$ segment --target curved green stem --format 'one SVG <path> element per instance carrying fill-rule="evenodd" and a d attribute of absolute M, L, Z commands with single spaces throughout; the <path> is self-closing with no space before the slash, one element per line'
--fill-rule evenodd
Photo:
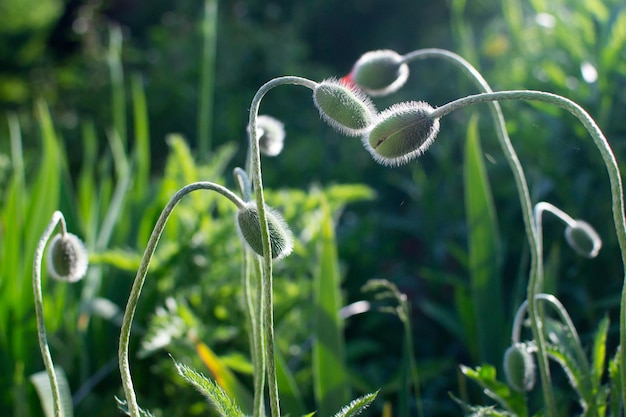
<path fill-rule="evenodd" d="M 46 371 L 48 375 L 52 391 L 54 415 L 57 417 L 63 417 L 63 412 L 59 387 L 49 347 L 47 340 L 43 308 L 43 302 L 41 276 L 41 267 L 43 255 L 45 247 L 57 225 L 60 224 L 61 228 L 61 232 L 64 236 L 67 233 L 65 220 L 61 211 L 54 211 L 50 222 L 44 231 L 39 241 L 34 256 L 32 284 L 33 282 L 34 303 L 36 316 L 38 339 L 41 353 Z"/>
<path fill-rule="evenodd" d="M 625 278 L 623 286 L 620 307 L 620 351 L 620 374 L 622 381 L 626 381 L 626 334 L 626 222 L 624 218 L 624 206 L 623 189 L 620 171 L 610 145 L 602 132 L 593 119 L 581 106 L 566 98 L 554 94 L 538 91 L 518 90 L 516 91 L 506 91 L 491 93 L 486 93 L 470 96 L 456 100 L 436 109 L 431 113 L 431 117 L 439 118 L 455 110 L 471 105 L 485 102 L 507 100 L 539 101 L 558 106 L 568 111 L 578 119 L 588 131 L 601 155 L 606 167 L 609 178 L 612 201 L 613 220 L 620 248 Z M 625 384 L 621 394 L 623 404 L 626 404 L 626 386 Z M 529 283 L 529 294 L 534 288 L 534 283 Z M 531 310 L 534 303 L 530 303 Z"/>
<path fill-rule="evenodd" d="M 568 329 L 572 337 L 573 341 L 574 350 L 578 364 L 582 369 L 581 373 L 583 377 L 580 381 L 580 385 L 576 388 L 581 396 L 583 406 L 585 410 L 584 415 L 598 415 L 597 407 L 594 398 L 594 391 L 597 387 L 592 386 L 593 382 L 591 376 L 590 365 L 581 343 L 579 335 L 567 311 L 560 301 L 554 295 L 542 293 L 535 295 L 535 301 L 541 300 L 551 306 Z M 528 300 L 525 300 L 518 309 L 514 320 L 512 334 L 512 344 L 520 343 L 520 336 L 523 319 L 529 305 Z M 566 213 L 565 217 L 569 217 Z"/>
<path fill-rule="evenodd" d="M 578 360 L 583 367 L 583 374 L 588 376 L 590 366 L 581 344 L 580 338 L 572 320 L 567 311 L 560 301 L 553 294 L 540 293 L 535 295 L 535 300 L 540 300 L 548 303 L 559 316 L 562 322 L 566 325 L 572 336 Z M 516 314 L 513 325 L 512 336 L 512 344 L 520 343 L 520 336 L 523 319 L 529 304 L 527 299 L 520 306 Z"/>
<path fill-rule="evenodd" d="M 533 218 L 532 203 L 523 169 L 506 130 L 505 122 L 500 105 L 497 101 L 490 101 L 489 106 L 495 126 L 498 140 L 506 160 L 512 172 L 518 193 L 526 234 L 530 248 L 530 266 L 528 291 L 527 298 L 532 301 L 536 292 L 541 290 L 540 284 L 543 273 L 543 264 L 541 258 L 542 247 Z M 407 63 L 411 61 L 430 58 L 444 59 L 460 68 L 475 84 L 478 89 L 484 93 L 494 92 L 480 72 L 461 56 L 450 51 L 436 48 L 428 48 L 414 51 L 403 56 L 403 61 Z M 533 336 L 537 341 L 539 349 L 539 365 L 543 394 L 549 415 L 556 416 L 557 412 L 551 385 L 551 379 L 547 354 L 543 348 L 545 344 L 543 332 L 541 330 L 541 320 L 540 313 L 532 302 L 529 313 L 533 331 Z"/>
<path fill-rule="evenodd" d="M 130 416 L 135 417 L 140 417 L 140 412 L 133 386 L 129 363 L 129 345 L 132 322 L 142 288 L 153 256 L 157 245 L 169 217 L 176 206 L 184 196 L 194 191 L 202 189 L 215 191 L 226 197 L 239 208 L 243 208 L 244 202 L 234 193 L 222 186 L 209 182 L 196 182 L 182 188 L 172 196 L 170 200 L 164 208 L 151 234 L 130 292 L 122 322 L 118 351 L 120 374 Z"/>
<path fill-rule="evenodd" d="M 249 116 L 248 130 L 249 138 L 249 168 L 255 194 L 260 223 L 263 248 L 263 267 L 262 282 L 263 288 L 262 307 L 264 311 L 263 319 L 266 335 L 265 339 L 268 383 L 271 412 L 272 417 L 280 417 L 280 412 L 274 351 L 272 276 L 272 261 L 270 244 L 261 173 L 260 154 L 256 126 L 256 122 L 261 100 L 271 89 L 280 85 L 297 85 L 304 86 L 310 89 L 314 89 L 317 83 L 301 77 L 287 76 L 273 79 L 261 86 L 255 95 L 252 101 Z"/>

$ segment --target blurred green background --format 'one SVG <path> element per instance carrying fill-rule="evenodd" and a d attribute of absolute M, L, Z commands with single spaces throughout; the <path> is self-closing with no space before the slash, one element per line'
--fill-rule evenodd
<path fill-rule="evenodd" d="M 84 237 L 92 253 L 93 271 L 86 282 L 67 289 L 48 282 L 51 352 L 67 373 L 78 415 L 115 416 L 114 395 L 121 395 L 116 362 L 117 320 L 153 222 L 170 195 L 187 182 L 202 179 L 234 186 L 230 170 L 245 163 L 247 110 L 257 88 L 275 76 L 298 75 L 317 80 L 346 75 L 360 55 L 373 49 L 392 49 L 400 53 L 432 47 L 454 50 L 478 67 L 494 89 L 538 89 L 561 94 L 581 104 L 596 119 L 610 141 L 620 163 L 626 159 L 626 5 L 620 0 L 485 0 L 409 1 L 405 0 L 201 1 L 0 0 L 0 323 L 0 412 L 15 416 L 41 415 L 38 401 L 28 376 L 43 369 L 36 344 L 29 278 L 34 244 L 54 209 L 62 208 L 74 233 Z M 312 386 L 310 341 L 311 301 L 324 203 L 328 199 L 333 212 L 344 305 L 365 299 L 379 304 L 360 289 L 369 279 L 382 278 L 393 282 L 410 301 L 412 333 L 425 415 L 459 415 L 462 411 L 447 393 L 478 402 L 485 399 L 458 375 L 457 365 L 500 364 L 500 357 L 480 357 L 470 289 L 463 175 L 463 144 L 474 116 L 496 208 L 500 241 L 496 280 L 502 285 L 503 324 L 486 340 L 503 353 L 509 339 L 511 318 L 524 296 L 528 266 L 528 251 L 514 182 L 496 141 L 487 107 L 478 107 L 447 117 L 430 152 L 406 166 L 392 169 L 376 165 L 358 139 L 342 137 L 320 121 L 307 89 L 282 87 L 267 95 L 260 110 L 284 121 L 288 140 L 280 157 L 263 159 L 264 184 L 270 189 L 268 199 L 281 210 L 299 238 L 295 254 L 276 268 L 276 309 L 279 344 L 299 391 L 304 411 L 316 409 Z M 176 376 L 166 350 L 203 368 L 198 346 L 180 328 L 193 331 L 231 367 L 249 391 L 251 382 L 243 314 L 239 309 L 239 246 L 232 224 L 233 210 L 215 198 L 194 197 L 174 216 L 140 305 L 136 322 L 146 356 L 134 360 L 133 369 L 141 402 L 158 416 L 208 415 L 206 402 Z M 538 104 L 504 103 L 507 126 L 525 170 L 534 202 L 545 200 L 594 225 L 604 240 L 603 252 L 594 261 L 577 258 L 561 238 L 563 227 L 551 218 L 544 223 L 547 286 L 569 309 L 584 338 L 605 313 L 617 317 L 622 274 L 611 217 L 608 181 L 602 162 L 582 126 L 562 111 Z M 346 367 L 354 395 L 384 388 L 370 413 L 379 416 L 385 403 L 395 411 L 402 409 L 403 323 L 377 309 L 345 319 Z M 475 92 L 473 84 L 447 62 L 430 60 L 412 63 L 408 84 L 395 95 L 374 100 L 378 110 L 403 100 L 424 100 L 436 106 Z M 164 350 L 157 350 L 154 334 L 172 337 Z M 617 328 L 611 328 L 610 347 L 615 349 Z M 408 415 L 417 415 L 413 398 Z"/>

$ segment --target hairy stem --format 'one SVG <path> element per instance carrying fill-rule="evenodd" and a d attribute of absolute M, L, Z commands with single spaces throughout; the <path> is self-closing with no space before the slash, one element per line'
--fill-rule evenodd
<path fill-rule="evenodd" d="M 565 109 L 578 119 L 588 131 L 601 155 L 606 167 L 609 178 L 612 201 L 613 220 L 620 248 L 625 278 L 623 283 L 620 310 L 620 343 L 622 347 L 626 346 L 626 222 L 624 218 L 624 206 L 623 189 L 620 170 L 612 150 L 606 138 L 594 120 L 581 106 L 566 98 L 547 92 L 524 90 L 514 90 L 474 95 L 456 100 L 436 109 L 431 113 L 431 117 L 439 118 L 453 111 L 471 105 L 486 102 L 508 100 L 534 101 L 545 102 Z M 626 349 L 620 349 L 620 375 L 622 380 L 626 382 Z M 529 282 L 529 299 L 534 300 L 534 295 L 536 291 L 535 282 Z M 621 394 L 623 404 L 626 404 L 626 384 Z M 532 316 L 535 305 L 532 301 L 529 305 L 529 312 Z M 538 340 L 538 349 L 543 349 L 545 355 L 545 346 L 539 344 Z M 533 332 L 539 331 L 533 324 Z"/>
<path fill-rule="evenodd" d="M 263 325 L 266 333 L 265 337 L 268 385 L 271 410 L 272 417 L 280 417 L 280 406 L 278 392 L 274 348 L 273 316 L 272 263 L 271 250 L 263 189 L 261 172 L 260 153 L 257 135 L 256 122 L 262 98 L 272 89 L 280 85 L 299 85 L 314 89 L 317 83 L 304 78 L 292 76 L 274 78 L 259 88 L 252 101 L 250 110 L 248 127 L 249 139 L 249 159 L 248 163 L 252 180 L 257 205 L 263 248 L 262 300 L 263 316 Z"/>
<path fill-rule="evenodd" d="M 140 412 L 133 386 L 129 363 L 129 347 L 132 322 L 142 288 L 145 281 L 149 266 L 155 252 L 159 239 L 172 212 L 181 199 L 186 195 L 194 191 L 202 189 L 215 191 L 229 199 L 239 208 L 244 207 L 244 202 L 234 193 L 222 186 L 209 182 L 196 182 L 182 188 L 174 194 L 164 208 L 159 217 L 150 237 L 130 292 L 122 322 L 118 349 L 119 365 L 123 388 L 129 411 L 130 417 L 140 417 Z"/>
<path fill-rule="evenodd" d="M 34 302 L 37 325 L 37 331 L 40 350 L 49 379 L 52 392 L 54 413 L 55 417 L 63 417 L 63 412 L 59 387 L 47 339 L 44 316 L 41 276 L 41 268 L 43 255 L 45 247 L 57 225 L 60 223 L 61 227 L 61 232 L 64 236 L 67 233 L 65 220 L 61 211 L 54 211 L 50 222 L 44 231 L 38 243 L 34 256 L 32 281 L 33 285 Z"/>
<path fill-rule="evenodd" d="M 533 300 L 534 293 L 541 290 L 540 284 L 543 280 L 543 266 L 541 258 L 542 244 L 538 236 L 532 213 L 532 203 L 523 169 L 506 130 L 505 122 L 500 105 L 497 101 L 490 101 L 489 105 L 492 117 L 496 127 L 497 138 L 513 175 L 519 197 L 526 234 L 530 248 L 530 263 L 528 300 Z M 421 59 L 434 58 L 443 59 L 457 66 L 474 82 L 478 89 L 484 93 L 494 92 L 487 82 L 477 69 L 472 66 L 469 62 L 457 54 L 446 50 L 434 48 L 428 48 L 414 51 L 404 56 L 403 61 L 408 62 Z M 543 395 L 549 414 L 554 417 L 557 413 L 551 386 L 551 379 L 547 355 L 544 349 L 539 349 L 539 364 Z M 544 337 L 541 328 L 541 317 L 536 305 L 532 305 L 529 311 L 530 319 L 532 323 L 533 337 L 538 340 L 539 347 L 544 345 Z"/>

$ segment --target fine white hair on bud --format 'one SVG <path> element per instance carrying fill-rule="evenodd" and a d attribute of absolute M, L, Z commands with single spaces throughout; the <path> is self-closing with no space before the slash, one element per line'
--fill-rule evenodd
<path fill-rule="evenodd" d="M 259 115 L 256 120 L 256 128 L 260 151 L 265 155 L 270 156 L 276 156 L 280 154 L 283 148 L 285 137 L 286 135 L 283 123 L 274 117 L 267 115 Z"/>
<path fill-rule="evenodd" d="M 376 113 L 374 106 L 369 97 L 360 89 L 354 85 L 341 80 L 333 79 L 327 79 L 318 84 L 313 91 L 313 97 L 315 105 L 318 109 L 322 118 L 332 127 L 338 131 L 348 136 L 359 136 L 366 132 L 373 120 Z"/>
<path fill-rule="evenodd" d="M 574 224 L 568 226 L 565 230 L 565 238 L 571 248 L 580 255 L 587 258 L 593 258 L 597 256 L 602 246 L 602 241 L 599 235 L 591 225 L 582 220 L 576 220 Z"/>
<path fill-rule="evenodd" d="M 63 234 L 59 233 L 52 238 L 47 254 L 47 261 L 48 271 L 51 277 L 57 280 L 72 283 L 80 280 L 85 276 L 88 266 L 88 258 L 87 251 L 82 241 L 76 235 L 69 233 Z"/>
<path fill-rule="evenodd" d="M 398 103 L 381 112 L 367 134 L 363 136 L 363 144 L 377 162 L 389 166 L 400 166 L 423 154 L 433 142 L 439 131 L 439 119 L 431 117 L 432 108 L 427 102 L 408 102 Z"/>
<path fill-rule="evenodd" d="M 408 78 L 409 74 L 409 69 L 407 64 L 403 61 L 403 57 L 395 51 L 386 49 L 372 51 L 365 53 L 358 59 L 348 77 L 353 82 L 371 96 L 382 96 L 393 93 L 403 86 Z"/>
<path fill-rule="evenodd" d="M 532 355 L 524 345 L 519 343 L 515 343 L 507 349 L 504 356 L 503 365 L 506 379 L 509 386 L 514 390 L 518 392 L 527 392 L 533 389 L 536 381 L 535 363 Z"/>
<path fill-rule="evenodd" d="M 247 202 L 244 206 L 237 211 L 236 218 L 237 231 L 239 235 L 249 248 L 259 255 L 263 257 L 263 248 L 259 217 L 257 206 L 255 202 Z M 273 260 L 279 260 L 289 255 L 293 251 L 294 240 L 291 231 L 279 212 L 271 208 L 266 206 L 266 216 L 268 224 L 271 252 Z"/>

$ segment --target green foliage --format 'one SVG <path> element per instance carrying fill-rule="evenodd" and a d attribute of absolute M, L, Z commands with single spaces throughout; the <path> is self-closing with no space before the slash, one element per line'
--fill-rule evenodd
<path fill-rule="evenodd" d="M 220 386 L 214 382 L 208 379 L 201 374 L 180 363 L 175 362 L 177 370 L 184 379 L 191 384 L 210 400 L 221 416 L 226 417 L 230 417 L 245 416 L 242 412 L 232 400 Z"/>
<path fill-rule="evenodd" d="M 474 334 L 468 334 L 468 341 L 480 363 L 493 363 L 500 356 L 503 349 L 504 319 L 504 309 L 502 303 L 502 276 L 500 270 L 500 241 L 495 209 L 488 179 L 478 132 L 478 118 L 474 117 L 470 120 L 465 148 L 464 179 L 465 202 L 468 231 L 468 265 L 470 277 L 472 304 L 476 329 Z"/>
<path fill-rule="evenodd" d="M 254 90 L 268 78 L 292 72 L 320 79 L 345 73 L 364 49 L 389 48 L 406 51 L 419 45 L 450 45 L 484 70 L 485 78 L 499 89 L 526 88 L 558 92 L 578 101 L 597 118 L 614 145 L 618 159 L 624 152 L 624 98 L 617 94 L 625 79 L 626 12 L 620 0 L 586 1 L 416 2 L 391 10 L 385 2 L 342 3 L 332 2 L 219 2 L 209 0 L 192 4 L 155 3 L 123 13 L 88 0 L 76 15 L 80 51 L 61 60 L 50 33 L 68 2 L 0 2 L 0 30 L 5 36 L 1 56 L 0 105 L 12 110 L 0 123 L 0 364 L 0 411 L 17 417 L 39 415 L 40 403 L 27 377 L 40 371 L 29 278 L 34 244 L 53 209 L 66 211 L 72 229 L 86 241 L 90 254 L 89 276 L 74 289 L 44 279 L 45 306 L 53 356 L 66 371 L 78 415 L 114 415 L 119 386 L 113 358 L 125 297 L 158 213 L 171 195 L 188 182 L 207 179 L 230 186 L 229 170 L 244 157 L 246 110 Z M 534 392 L 522 400 L 496 379 L 495 368 L 477 363 L 499 364 L 513 313 L 507 306 L 520 304 L 527 277 L 528 257 L 516 196 L 500 152 L 495 147 L 487 120 L 458 115 L 457 122 L 446 124 L 428 155 L 404 168 L 378 168 L 356 140 L 343 140 L 320 122 L 307 95 L 278 91 L 265 105 L 286 124 L 287 138 L 283 156 L 263 160 L 268 203 L 281 211 L 296 236 L 294 254 L 275 266 L 275 306 L 279 387 L 284 414 L 302 415 L 309 409 L 329 416 L 355 395 L 382 388 L 372 413 L 380 413 L 386 401 L 397 415 L 410 415 L 420 398 L 426 415 L 458 415 L 459 409 L 445 394 L 459 391 L 454 362 L 472 361 L 462 372 L 492 395 L 498 406 L 468 406 L 484 400 L 473 392 L 461 395 L 468 415 L 527 415 L 542 407 Z M 137 314 L 131 356 L 140 401 L 157 416 L 202 415 L 208 407 L 181 382 L 164 350 L 196 369 L 230 376 L 230 397 L 247 413 L 252 383 L 251 364 L 240 289 L 241 246 L 234 232 L 234 208 L 211 193 L 195 193 L 178 206 L 159 245 Z M 603 168 L 580 139 L 587 134 L 562 114 L 543 106 L 506 105 L 507 126 L 528 175 L 533 200 L 552 200 L 581 218 L 591 219 L 606 244 L 598 260 L 583 262 L 563 248 L 560 232 L 546 225 L 546 287 L 569 305 L 591 358 L 580 359 L 570 333 L 555 319 L 545 323 L 560 343 L 549 342 L 549 353 L 558 365 L 554 384 L 560 401 L 591 416 L 620 414 L 619 354 L 609 358 L 616 345 L 615 330 L 603 316 L 615 316 L 622 275 L 613 232 L 604 222 L 610 210 Z M 464 81 L 439 63 L 415 64 L 407 86 L 391 98 L 376 99 L 379 108 L 402 99 L 425 99 L 436 105 L 472 92 Z M 381 276 L 394 285 L 401 323 L 372 311 L 347 319 L 336 314 L 344 304 L 362 300 L 362 282 Z M 356 22 L 369 32 L 345 31 Z M 466 136 L 464 153 L 453 139 Z M 450 30 L 437 16 L 452 16 Z M 123 20 L 112 26 L 107 17 Z"/>

